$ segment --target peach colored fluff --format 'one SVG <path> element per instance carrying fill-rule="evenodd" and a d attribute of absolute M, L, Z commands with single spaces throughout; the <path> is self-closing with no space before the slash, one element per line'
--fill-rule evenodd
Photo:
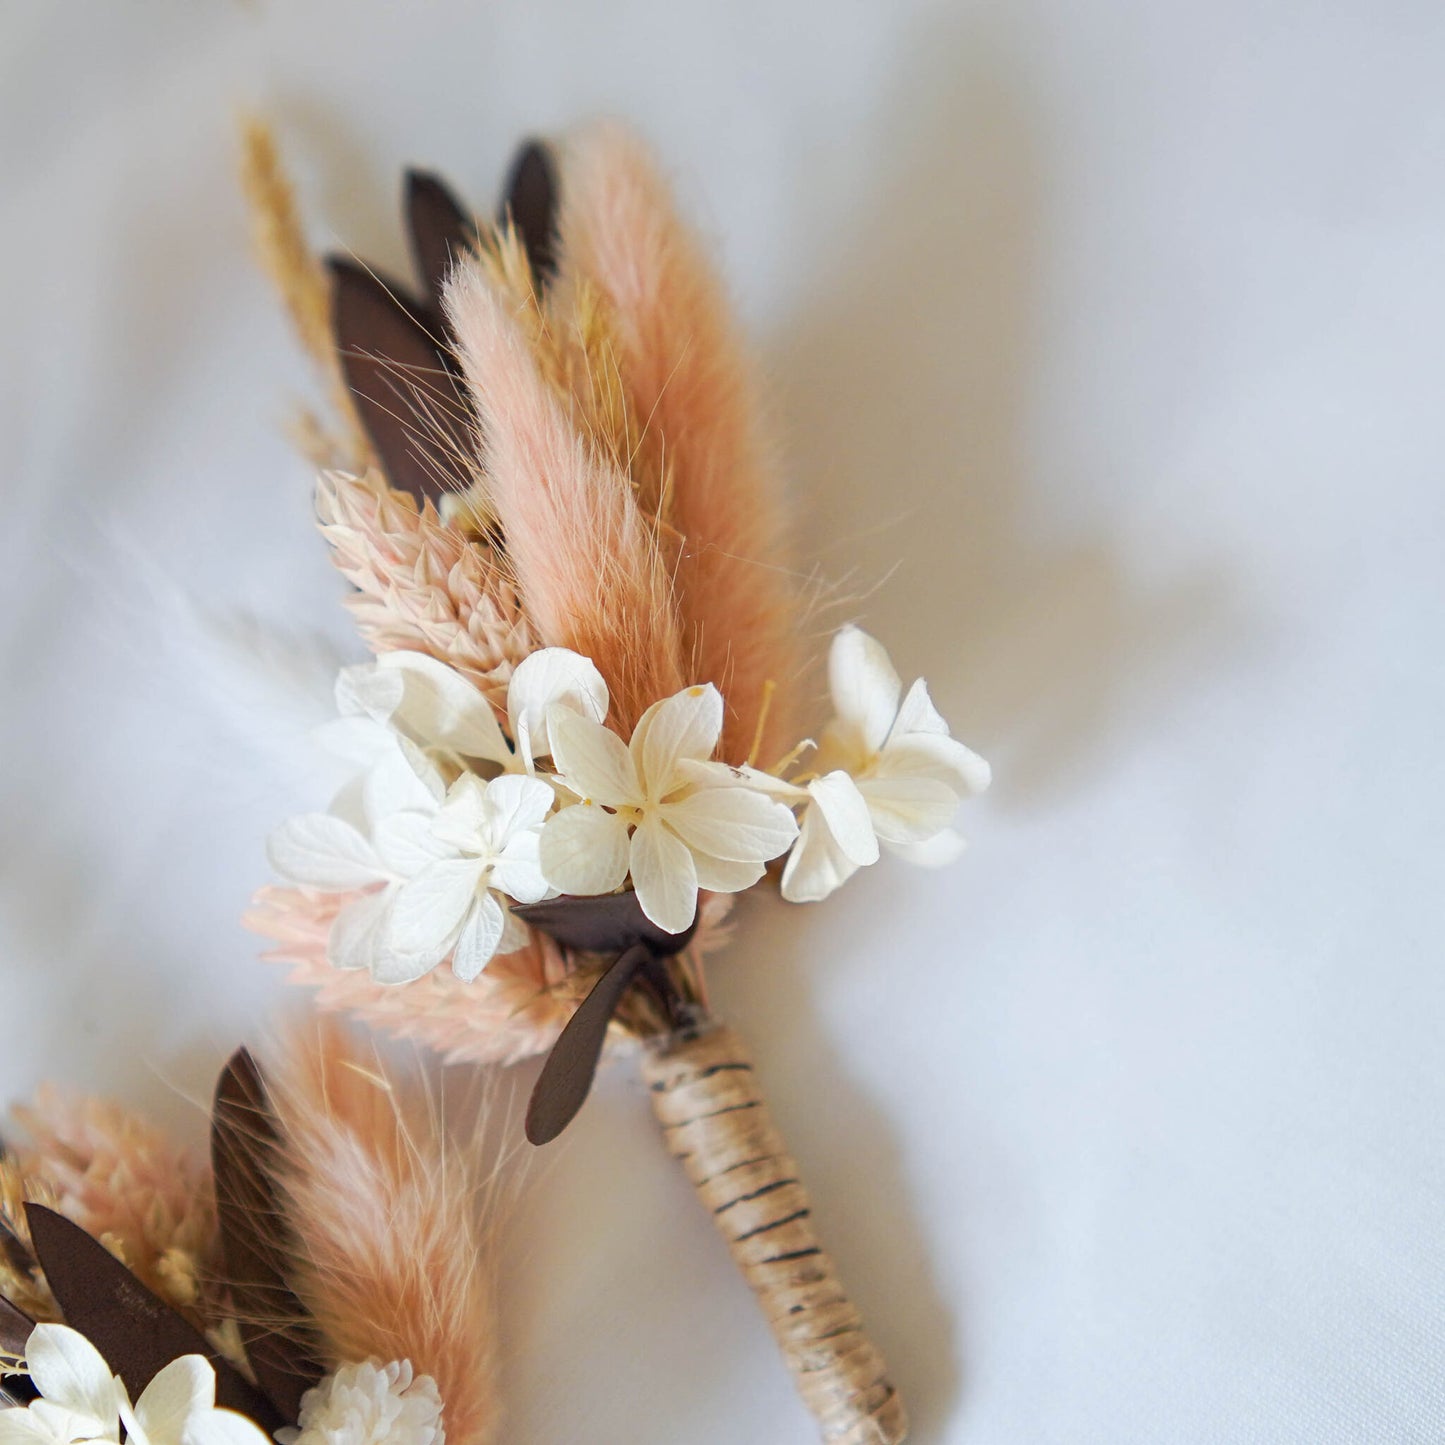
<path fill-rule="evenodd" d="M 500 521 L 526 613 L 542 644 L 568 647 L 592 659 L 608 683 L 612 699 L 610 724 L 625 738 L 647 706 L 685 686 L 680 638 L 668 578 L 651 527 L 637 508 L 628 479 L 572 427 L 553 388 L 540 372 L 530 341 L 480 263 L 473 258 L 458 265 L 447 288 L 447 308 L 466 378 L 480 417 L 490 501 Z"/>
<path fill-rule="evenodd" d="M 457 1148 L 446 1137 L 441 1100 L 427 1089 L 421 1074 L 384 1068 L 373 1049 L 358 1043 L 335 1021 L 325 1021 L 295 1036 L 263 1061 L 269 1095 L 283 1142 L 277 1173 L 294 1252 L 291 1281 L 334 1362 L 409 1360 L 416 1373 L 432 1376 L 440 1392 L 446 1436 L 455 1445 L 487 1445 L 496 1438 L 499 1416 L 495 1367 L 494 1265 L 483 1170 L 475 1147 Z"/>
<path fill-rule="evenodd" d="M 767 704 L 768 683 L 776 687 L 758 758 L 766 765 L 775 761 L 780 739 L 791 737 L 787 691 L 796 674 L 795 645 L 797 622 L 783 539 L 784 525 L 777 466 L 760 428 L 757 392 L 720 284 L 696 238 L 677 215 L 670 194 L 642 143 L 620 126 L 604 123 L 577 134 L 563 151 L 560 221 L 563 274 L 595 283 L 609 303 L 611 327 L 635 414 L 659 434 L 670 481 L 661 516 L 683 539 L 676 580 L 690 680 L 715 682 L 729 704 L 721 755 L 734 764 L 746 760 Z"/>

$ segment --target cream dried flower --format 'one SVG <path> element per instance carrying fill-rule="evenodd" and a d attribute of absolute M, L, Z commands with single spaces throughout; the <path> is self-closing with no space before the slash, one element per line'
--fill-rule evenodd
<path fill-rule="evenodd" d="M 435 1382 L 427 1375 L 415 1375 L 410 1362 L 346 1364 L 303 1396 L 298 1430 L 281 1432 L 286 1445 L 444 1445 L 443 1406 Z"/>
<path fill-rule="evenodd" d="M 651 921 L 671 933 L 681 933 L 693 923 L 700 889 L 737 893 L 760 880 L 768 861 L 786 851 L 797 836 L 797 825 L 786 807 L 745 784 L 706 770 L 723 730 L 723 699 L 716 688 L 709 684 L 692 687 L 648 707 L 627 745 L 603 725 L 567 708 L 554 708 L 548 716 L 554 759 L 561 783 L 581 800 L 549 818 L 541 838 L 541 869 L 548 883 L 562 892 L 584 895 L 609 894 L 630 875 L 642 910 Z"/>
<path fill-rule="evenodd" d="M 516 589 L 485 544 L 443 521 L 429 502 L 419 508 L 410 495 L 392 490 L 375 473 L 360 477 L 329 471 L 317 483 L 316 510 L 322 533 L 332 548 L 334 564 L 359 590 L 348 602 L 363 639 L 377 653 L 406 649 L 423 652 L 453 667 L 490 694 L 504 687 L 514 666 L 535 649 Z"/>
<path fill-rule="evenodd" d="M 197 1353 L 172 1360 L 156 1373 L 134 1403 L 97 1349 L 81 1333 L 59 1324 L 40 1324 L 31 1332 L 25 1347 L 26 1368 L 39 1397 L 28 1405 L 0 1410 L 0 1445 L 72 1445 L 72 1441 L 117 1444 L 123 1436 L 129 1445 L 268 1445 L 267 1434 L 245 1416 L 215 1406 L 216 1377 L 212 1363 Z"/>

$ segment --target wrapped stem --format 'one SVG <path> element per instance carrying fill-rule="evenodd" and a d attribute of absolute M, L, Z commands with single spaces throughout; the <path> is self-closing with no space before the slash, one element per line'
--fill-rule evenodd
<path fill-rule="evenodd" d="M 674 1035 L 645 1055 L 644 1074 L 670 1153 L 680 1161 L 761 1306 L 804 1401 L 819 1422 L 824 1440 L 835 1445 L 900 1445 L 908 1430 L 903 1403 L 814 1229 L 809 1197 L 759 1090 L 750 1057 L 740 1038 L 728 1027 L 712 1025 L 702 1032 Z"/>

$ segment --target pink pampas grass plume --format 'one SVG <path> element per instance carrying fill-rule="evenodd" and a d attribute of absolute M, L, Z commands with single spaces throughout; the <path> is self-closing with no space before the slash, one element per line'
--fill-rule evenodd
<path fill-rule="evenodd" d="M 493 958 L 479 977 L 467 984 L 457 979 L 446 965 L 402 986 L 375 983 L 366 972 L 337 970 L 327 959 L 327 942 L 334 917 L 354 895 L 318 893 L 298 888 L 273 886 L 260 890 L 244 920 L 247 927 L 275 942 L 266 959 L 290 964 L 288 982 L 314 990 L 314 1002 L 321 1011 L 350 1016 L 389 1035 L 423 1043 L 449 1062 L 510 1064 L 548 1050 L 591 987 L 604 961 L 569 955 L 550 937 L 533 930 L 527 948 Z M 701 896 L 698 928 L 688 953 L 694 966 L 729 941 L 733 895 L 705 893 Z M 629 1000 L 619 1017 L 625 1025 L 640 1000 Z M 701 989 L 701 970 L 696 966 L 696 988 Z"/>
<path fill-rule="evenodd" d="M 629 481 L 573 427 L 538 365 L 528 336 L 475 257 L 459 262 L 447 289 L 447 309 L 468 384 L 481 419 L 488 498 L 500 522 L 528 618 L 543 645 L 566 646 L 592 659 L 607 681 L 612 698 L 611 723 L 625 739 L 646 707 L 684 687 L 683 653 L 668 577 L 651 527 L 637 508 Z"/>
<path fill-rule="evenodd" d="M 634 412 L 660 439 L 670 478 L 661 518 L 683 538 L 676 583 L 691 677 L 716 683 L 729 705 L 721 755 L 733 764 L 746 761 L 758 738 L 760 761 L 773 762 L 776 739 L 791 735 L 787 692 L 796 675 L 796 607 L 786 565 L 780 484 L 774 458 L 762 434 L 756 389 L 719 282 L 695 237 L 677 215 L 669 192 L 643 145 L 621 126 L 606 123 L 579 133 L 563 151 L 560 274 L 592 282 L 609 302 L 612 332 Z"/>
<path fill-rule="evenodd" d="M 327 943 L 332 921 L 352 895 L 315 893 L 296 888 L 270 887 L 260 891 L 245 919 L 247 926 L 276 942 L 266 957 L 291 964 L 288 982 L 315 989 L 315 1004 L 322 1010 L 350 1015 L 391 1035 L 423 1042 L 450 1062 L 510 1063 L 549 1049 L 590 985 L 591 975 L 577 976 L 558 944 L 536 932 L 525 949 L 493 959 L 479 978 L 465 984 L 443 966 L 403 986 L 376 984 L 365 971 L 338 971 L 327 959 Z"/>
<path fill-rule="evenodd" d="M 453 1445 L 489 1445 L 496 1437 L 499 1413 L 495 1368 L 496 1322 L 494 1318 L 487 1182 L 473 1150 L 458 1150 L 447 1140 L 440 1103 L 417 1074 L 384 1069 L 375 1053 L 332 1021 L 298 1032 L 266 1059 L 264 1073 L 281 1140 L 275 1172 L 295 1253 L 290 1283 L 314 1320 L 332 1363 L 409 1360 L 416 1373 L 432 1376 L 441 1395 L 445 1433 Z"/>

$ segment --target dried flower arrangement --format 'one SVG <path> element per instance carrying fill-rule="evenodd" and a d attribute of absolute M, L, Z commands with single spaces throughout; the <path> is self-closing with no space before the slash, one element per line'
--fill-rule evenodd
<path fill-rule="evenodd" d="M 583 1105 L 605 1040 L 635 1040 L 663 1135 L 723 1233 L 828 1441 L 896 1442 L 906 1435 L 904 1407 L 812 1227 L 809 1200 L 759 1091 L 744 1044 L 709 1013 L 702 960 L 722 942 L 732 896 L 774 879 L 789 902 L 819 901 L 885 850 L 935 866 L 960 852 L 951 821 L 962 799 L 988 786 L 988 765 L 949 734 L 921 679 L 905 690 L 883 647 L 854 626 L 836 633 L 827 662 L 833 714 L 815 743 L 797 737 L 800 612 L 788 565 L 776 468 L 760 425 L 754 385 L 719 285 L 643 148 L 621 128 L 600 125 L 554 148 L 524 147 L 496 223 L 476 223 L 436 177 L 410 175 L 405 209 L 422 288 L 415 293 L 348 260 L 313 260 L 267 132 L 249 131 L 245 164 L 263 257 L 339 405 L 330 424 L 308 417 L 300 431 L 322 470 L 316 512 L 374 661 L 344 669 L 323 741 L 356 770 L 328 811 L 291 819 L 271 838 L 270 861 L 285 885 L 264 890 L 249 917 L 320 1003 L 463 1060 L 505 1061 L 548 1052 L 526 1119 L 532 1142 L 552 1140 Z"/>
<path fill-rule="evenodd" d="M 15 1119 L 30 1141 L 0 1157 L 0 1437 L 4 1445 L 70 1445 L 80 1441 L 166 1445 L 381 1445 L 444 1445 L 445 1434 L 486 1445 L 497 1431 L 489 1230 L 494 1202 L 472 1148 L 454 1147 L 423 1073 L 388 1068 L 334 1022 L 275 1046 L 263 1072 L 244 1050 L 230 1061 L 215 1092 L 209 1168 L 169 1146 L 157 1132 L 111 1102 L 46 1096 Z"/>

